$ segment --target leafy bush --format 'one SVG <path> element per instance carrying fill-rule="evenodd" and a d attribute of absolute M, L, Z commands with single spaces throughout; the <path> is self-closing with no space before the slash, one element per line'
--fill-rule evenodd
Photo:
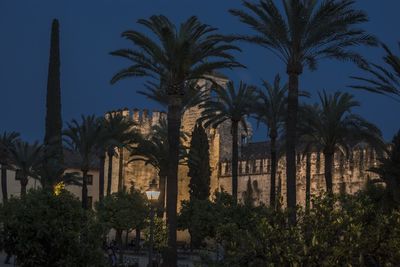
<path fill-rule="evenodd" d="M 4 246 L 6 250 L 11 252 L 17 256 L 19 266 L 103 266 L 103 253 L 101 249 L 101 227 L 95 220 L 93 214 L 84 211 L 81 207 L 81 202 L 70 193 L 64 190 L 57 196 L 46 190 L 31 191 L 25 196 L 21 198 L 12 198 L 5 204 L 1 210 L 1 216 L 3 219 L 3 228 Z"/>
<path fill-rule="evenodd" d="M 301 223 L 305 240 L 305 261 L 308 266 L 340 266 L 344 265 L 359 266 L 371 265 L 395 266 L 400 260 L 400 213 L 395 210 L 388 212 L 379 208 L 379 203 L 373 201 L 369 196 L 362 192 L 354 196 L 346 196 L 330 198 L 326 197 L 317 198 L 313 200 L 313 207 L 308 214 L 304 214 Z M 333 209 L 331 205 L 336 205 Z"/>
<path fill-rule="evenodd" d="M 164 250 L 167 246 L 167 228 L 166 223 L 162 218 L 156 217 L 154 219 L 154 227 L 153 246 L 154 250 L 158 251 L 159 252 L 163 252 Z M 149 246 L 150 238 L 150 223 L 148 223 L 146 228 L 144 229 L 145 245 L 145 246 Z"/>
<path fill-rule="evenodd" d="M 111 229 L 115 229 L 119 235 L 121 235 L 123 230 L 130 230 L 138 228 L 141 229 L 145 227 L 145 223 L 149 212 L 147 200 L 143 194 L 136 190 L 132 190 L 129 192 L 121 191 L 105 197 L 104 198 L 102 203 L 98 202 L 96 204 L 97 216 L 106 228 L 107 234 Z M 123 241 L 121 236 L 117 236 L 119 242 Z"/>
<path fill-rule="evenodd" d="M 213 238 L 214 242 L 222 246 L 223 260 L 212 263 L 221 266 L 397 266 L 400 261 L 400 213 L 398 209 L 389 209 L 383 205 L 384 201 L 381 197 L 381 189 L 376 187 L 352 196 L 323 196 L 313 199 L 311 209 L 306 212 L 299 208 L 298 213 L 298 222 L 296 226 L 291 226 L 287 223 L 288 217 L 287 211 L 275 210 L 263 206 L 253 207 L 248 205 L 234 204 L 230 196 L 223 193 L 217 194 L 214 202 L 203 204 L 184 202 L 180 218 L 187 223 L 180 226 L 195 229 L 198 236 Z"/>

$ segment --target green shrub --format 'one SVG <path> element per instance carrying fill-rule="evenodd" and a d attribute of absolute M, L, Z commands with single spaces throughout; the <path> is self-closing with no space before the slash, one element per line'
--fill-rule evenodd
<path fill-rule="evenodd" d="M 380 198 L 381 188 L 369 189 L 352 196 L 345 195 L 332 197 L 323 196 L 312 199 L 312 208 L 306 212 L 298 208 L 298 224 L 292 227 L 287 223 L 288 215 L 286 211 L 274 210 L 264 206 L 252 207 L 248 205 L 234 204 L 229 196 L 224 193 L 217 194 L 214 201 L 207 204 L 210 208 L 194 203 L 185 202 L 181 214 L 181 219 L 189 223 L 180 226 L 198 230 L 198 236 L 211 238 L 222 247 L 223 261 L 208 263 L 217 266 L 397 266 L 400 261 L 400 213 L 398 209 L 385 206 L 385 199 Z M 207 220 L 203 218 L 214 218 Z"/>
<path fill-rule="evenodd" d="M 85 212 L 81 207 L 81 202 L 70 193 L 66 191 L 62 191 L 60 195 L 56 196 L 46 190 L 30 191 L 25 197 L 19 198 L 11 198 L 4 206 L 1 210 L 1 216 L 3 219 L 3 228 L 4 246 L 6 250 L 17 256 L 19 266 L 103 266 L 103 261 L 104 257 L 101 248 L 101 227 L 95 220 L 92 212 Z"/>

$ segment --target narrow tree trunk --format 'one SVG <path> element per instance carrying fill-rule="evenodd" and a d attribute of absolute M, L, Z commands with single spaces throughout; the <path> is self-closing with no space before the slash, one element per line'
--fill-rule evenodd
<path fill-rule="evenodd" d="M 288 96 L 287 105 L 286 135 L 286 163 L 287 185 L 287 206 L 289 210 L 289 223 L 293 225 L 296 223 L 296 132 L 297 124 L 298 102 L 298 97 L 299 75 L 301 72 L 301 68 L 298 66 L 293 66 L 289 65 L 287 72 L 289 76 Z"/>
<path fill-rule="evenodd" d="M 120 148 L 119 149 L 119 166 L 118 183 L 118 192 L 122 192 L 124 188 L 124 179 L 123 175 L 124 157 L 124 148 L 122 147 Z"/>
<path fill-rule="evenodd" d="M 112 153 L 109 152 L 108 155 L 108 171 L 107 188 L 107 196 L 111 195 L 112 179 L 113 160 L 113 156 Z"/>
<path fill-rule="evenodd" d="M 325 176 L 326 188 L 328 195 L 332 195 L 333 193 L 333 185 L 332 181 L 333 173 L 333 160 L 334 154 L 333 150 L 327 149 L 328 150 L 324 150 L 324 158 Z"/>
<path fill-rule="evenodd" d="M 159 209 L 158 207 L 157 215 L 159 218 L 163 218 L 165 207 L 165 199 L 166 191 L 165 193 L 166 187 L 166 177 L 164 174 L 160 174 L 159 177 L 159 187 L 160 191 L 159 202 Z"/>
<path fill-rule="evenodd" d="M 100 157 L 99 172 L 99 201 L 100 203 L 103 201 L 104 195 L 104 185 L 105 181 L 104 177 L 105 159 L 105 153 L 101 153 Z"/>
<path fill-rule="evenodd" d="M 232 195 L 236 204 L 238 201 L 238 158 L 239 154 L 238 149 L 238 122 L 236 121 L 232 121 Z"/>
<path fill-rule="evenodd" d="M 87 180 L 87 170 L 82 170 L 83 181 L 82 182 L 82 208 L 86 210 L 88 209 L 88 197 Z"/>
<path fill-rule="evenodd" d="M 282 186 L 282 179 L 280 174 L 278 177 L 277 197 L 276 209 L 279 210 L 282 208 L 281 198 Z"/>
<path fill-rule="evenodd" d="M 118 229 L 116 231 L 115 241 L 116 240 L 118 246 L 119 256 L 119 263 L 123 263 L 123 259 L 122 238 L 123 231 Z"/>
<path fill-rule="evenodd" d="M 25 196 L 27 191 L 28 177 L 24 177 L 26 176 L 19 178 L 21 179 L 20 181 L 21 189 L 20 194 L 21 196 Z"/>
<path fill-rule="evenodd" d="M 3 203 L 7 202 L 8 198 L 7 181 L 7 168 L 5 164 L 2 164 L 1 167 L 1 183 L 2 191 Z"/>
<path fill-rule="evenodd" d="M 277 160 L 276 141 L 277 136 L 275 133 L 271 133 L 270 137 L 271 141 L 270 146 L 270 154 L 271 158 L 270 171 L 271 178 L 270 191 L 270 207 L 274 208 L 275 210 L 276 200 L 276 174 Z"/>
<path fill-rule="evenodd" d="M 136 228 L 135 230 L 136 232 L 135 243 L 135 247 L 136 251 L 139 251 L 140 249 L 140 244 L 141 234 L 141 230 L 140 228 Z"/>
<path fill-rule="evenodd" d="M 125 248 L 128 248 L 128 244 L 129 234 L 129 230 L 126 230 L 125 241 Z"/>
<path fill-rule="evenodd" d="M 311 179 L 311 154 L 312 153 L 308 152 L 306 154 L 306 192 L 306 202 L 305 204 L 307 213 L 309 211 L 310 205 L 311 193 L 310 195 Z"/>
<path fill-rule="evenodd" d="M 169 166 L 167 180 L 167 207 L 166 211 L 167 215 L 168 239 L 168 247 L 164 256 L 163 266 L 170 267 L 177 267 L 177 246 L 176 241 L 177 219 L 177 207 L 178 185 L 178 174 L 179 152 L 180 138 L 181 116 L 181 95 L 169 95 L 169 101 L 167 118 L 168 124 L 169 163 Z"/>
<path fill-rule="evenodd" d="M 310 190 L 311 184 L 311 152 L 307 150 L 306 155 L 306 178 L 305 176 L 306 181 L 306 185 L 305 210 L 306 214 L 309 214 L 310 210 L 311 198 Z M 312 234 L 312 227 L 309 225 L 305 225 L 305 235 L 304 233 L 305 238 L 305 242 L 307 246 L 311 246 Z M 308 260 L 309 261 L 306 257 L 303 262 L 303 266 L 308 266 L 309 264 Z"/>

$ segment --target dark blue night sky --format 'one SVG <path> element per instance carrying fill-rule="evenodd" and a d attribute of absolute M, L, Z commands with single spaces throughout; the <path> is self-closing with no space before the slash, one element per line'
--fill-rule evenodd
<path fill-rule="evenodd" d="M 165 14 L 177 23 L 192 15 L 196 15 L 204 22 L 217 27 L 224 33 L 244 33 L 248 29 L 228 13 L 227 9 L 240 7 L 240 1 L 236 0 L 88 0 L 0 0 L 0 88 L 1 92 L 0 113 L 0 131 L 21 131 L 23 139 L 30 140 L 43 140 L 45 103 L 51 20 L 58 17 L 60 23 L 63 120 L 68 121 L 73 118 L 79 118 L 80 114 L 103 114 L 107 111 L 125 107 L 157 109 L 156 105 L 135 92 L 142 87 L 143 80 L 128 79 L 111 87 L 109 80 L 116 71 L 126 65 L 126 61 L 110 56 L 108 52 L 120 48 L 127 47 L 131 44 L 120 37 L 120 33 L 125 30 L 137 28 L 136 19 L 146 18 L 154 14 Z M 355 93 L 362 106 L 355 111 L 379 126 L 382 130 L 386 139 L 390 139 L 400 126 L 400 104 L 388 98 L 364 92 L 355 91 L 345 86 L 352 82 L 348 77 L 360 72 L 353 64 L 333 61 L 324 61 L 319 64 L 319 69 L 314 72 L 305 71 L 301 79 L 301 89 L 310 91 L 316 100 L 316 91 L 324 89 L 330 91 L 343 90 Z M 371 21 L 364 26 L 369 32 L 376 35 L 398 53 L 396 44 L 400 39 L 399 32 L 400 18 L 397 13 L 400 8 L 400 0 L 357 0 L 358 6 L 369 14 Z M 272 80 L 277 72 L 286 80 L 284 65 L 268 51 L 253 45 L 241 45 L 243 52 L 237 57 L 249 69 L 223 72 L 234 80 L 243 80 L 248 83 L 259 84 L 260 79 Z M 378 49 L 359 49 L 370 60 L 381 62 L 382 51 Z M 264 140 L 265 129 L 259 129 L 253 140 Z"/>

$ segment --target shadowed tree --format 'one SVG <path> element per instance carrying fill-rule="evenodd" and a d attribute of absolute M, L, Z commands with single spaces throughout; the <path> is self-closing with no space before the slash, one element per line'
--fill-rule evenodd
<path fill-rule="evenodd" d="M 354 8 L 355 0 L 329 0 L 325 1 L 307 0 L 282 0 L 283 10 L 278 9 L 277 1 L 269 0 L 262 0 L 256 3 L 248 1 L 243 1 L 244 10 L 230 10 L 231 14 L 237 17 L 245 24 L 254 30 L 254 34 L 239 37 L 241 39 L 265 47 L 284 62 L 289 79 L 288 86 L 288 97 L 286 127 L 286 140 L 287 206 L 291 210 L 290 221 L 293 225 L 296 220 L 296 130 L 298 106 L 299 77 L 303 72 L 303 67 L 308 67 L 312 70 L 316 69 L 318 61 L 325 58 L 332 58 L 344 61 L 352 61 L 361 65 L 365 63 L 360 55 L 349 48 L 360 45 L 376 45 L 375 38 L 367 34 L 358 25 L 368 21 L 367 14 Z"/>
<path fill-rule="evenodd" d="M 200 121 L 203 122 L 206 128 L 210 126 L 216 128 L 221 124 L 228 121 L 231 125 L 232 143 L 232 196 L 237 204 L 238 192 L 238 159 L 239 153 L 238 149 L 239 143 L 238 144 L 239 126 L 241 126 L 247 132 L 247 125 L 245 119 L 250 112 L 251 106 L 255 104 L 256 100 L 256 92 L 255 87 L 246 85 L 241 81 L 237 89 L 236 89 L 233 82 L 229 82 L 226 89 L 217 85 L 212 91 L 213 96 L 203 103 L 200 107 L 204 108 L 201 115 Z"/>
<path fill-rule="evenodd" d="M 115 230 L 115 240 L 119 248 L 120 255 L 119 256 L 119 262 L 123 263 L 123 239 L 122 237 L 123 231 L 130 231 L 133 229 L 142 229 L 146 223 L 146 218 L 149 212 L 149 204 L 144 194 L 136 190 L 127 191 L 123 190 L 124 191 L 117 192 L 105 197 L 103 202 L 100 206 L 100 203 L 96 204 L 97 214 L 99 221 L 103 223 L 108 231 L 112 228 Z"/>
<path fill-rule="evenodd" d="M 100 169 L 103 169 L 103 174 L 102 183 L 100 181 L 100 185 L 103 183 L 103 188 L 102 190 L 104 194 L 104 175 L 105 155 L 107 152 L 108 160 L 107 188 L 107 195 L 111 195 L 113 162 L 113 158 L 116 154 L 116 148 L 121 148 L 126 147 L 130 142 L 135 140 L 137 135 L 133 128 L 135 124 L 134 122 L 122 116 L 121 112 L 110 112 L 106 114 L 105 119 L 101 119 L 101 133 L 98 145 L 100 149 L 99 156 L 100 154 Z M 119 172 L 118 188 L 120 189 L 123 183 L 122 178 L 121 172 Z M 120 169 L 122 168 L 120 165 Z"/>
<path fill-rule="evenodd" d="M 394 137 L 389 147 L 386 151 L 388 157 L 383 157 L 379 159 L 379 165 L 369 170 L 379 175 L 382 181 L 387 185 L 385 190 L 389 193 L 390 199 L 394 200 L 397 205 L 400 205 L 400 130 Z"/>
<path fill-rule="evenodd" d="M 43 159 L 43 186 L 51 188 L 58 179 L 63 175 L 64 169 L 62 168 L 63 164 L 62 128 L 61 105 L 60 67 L 59 33 L 59 24 L 57 19 L 54 19 L 52 23 L 49 64 L 48 71 L 47 93 L 46 100 L 46 108 L 45 131 L 44 143 L 43 150 L 44 154 Z"/>
<path fill-rule="evenodd" d="M 209 143 L 207 135 L 202 125 L 199 122 L 195 127 L 193 131 L 191 140 L 190 145 L 190 149 L 188 155 L 188 166 L 189 170 L 188 175 L 190 179 L 189 185 L 190 199 L 205 200 L 209 199 L 210 193 L 210 179 L 211 171 L 210 167 L 209 150 Z"/>
<path fill-rule="evenodd" d="M 247 206 L 252 207 L 254 204 L 255 199 L 254 196 L 254 191 L 253 186 L 251 181 L 251 177 L 249 177 L 246 184 L 246 190 L 242 192 L 242 196 L 243 204 Z"/>
<path fill-rule="evenodd" d="M 87 187 L 88 179 L 88 174 L 91 165 L 94 160 L 98 147 L 98 142 L 100 137 L 101 131 L 101 125 L 99 120 L 93 115 L 89 116 L 82 116 L 80 124 L 78 121 L 74 120 L 67 124 L 67 128 L 64 132 L 64 136 L 67 136 L 66 142 L 71 149 L 79 154 L 80 158 L 80 168 L 82 172 L 82 206 L 84 209 L 88 209 L 88 191 Z"/>
<path fill-rule="evenodd" d="M 352 88 L 366 90 L 375 93 L 386 95 L 392 97 L 398 101 L 400 101 L 400 58 L 397 54 L 396 56 L 385 44 L 381 44 L 386 54 L 383 58 L 385 65 L 380 65 L 372 63 L 362 68 L 369 77 L 351 77 L 354 79 L 362 83 L 359 85 L 351 85 Z M 400 42 L 398 45 L 400 46 Z"/>
<path fill-rule="evenodd" d="M 168 109 L 167 115 L 168 125 L 169 155 L 170 163 L 168 172 L 167 195 L 168 250 L 165 254 L 164 265 L 170 267 L 177 265 L 176 243 L 177 197 L 178 186 L 177 181 L 177 174 L 179 158 L 179 134 L 181 123 L 182 100 L 184 96 L 186 85 L 192 81 L 204 78 L 209 79 L 207 75 L 218 69 L 242 66 L 235 61 L 231 52 L 239 49 L 232 45 L 226 43 L 224 37 L 217 34 L 217 29 L 201 23 L 195 16 L 191 17 L 177 27 L 166 16 L 152 16 L 148 19 L 142 19 L 137 21 L 153 35 L 149 36 L 143 33 L 133 30 L 124 32 L 122 36 L 133 43 L 135 49 L 123 49 L 112 52 L 112 55 L 119 56 L 132 61 L 131 65 L 115 74 L 111 81 L 113 83 L 128 77 L 142 77 L 155 78 L 165 91 L 167 97 Z"/>
<path fill-rule="evenodd" d="M 165 205 L 165 191 L 166 181 L 169 163 L 168 129 L 166 119 L 161 119 L 158 124 L 152 126 L 149 136 L 144 136 L 140 138 L 136 146 L 131 146 L 130 162 L 141 161 L 145 163 L 145 165 L 151 165 L 158 171 L 160 192 L 159 201 L 158 216 L 162 218 L 164 213 Z M 186 157 L 186 149 L 181 145 L 180 154 L 180 164 L 184 164 Z M 181 133 L 181 144 L 186 141 L 186 133 Z"/>
<path fill-rule="evenodd" d="M 263 80 L 263 89 L 258 90 L 258 97 L 259 99 L 255 106 L 253 111 L 258 121 L 266 125 L 268 130 L 267 134 L 270 140 L 270 156 L 271 160 L 270 169 L 271 180 L 270 195 L 270 206 L 275 208 L 276 198 L 276 180 L 277 156 L 277 138 L 279 137 L 279 133 L 283 128 L 286 115 L 287 85 L 280 86 L 280 79 L 279 75 L 276 75 L 273 85 Z"/>
<path fill-rule="evenodd" d="M 378 149 L 383 149 L 383 144 L 380 131 L 376 126 L 357 115 L 352 113 L 352 109 L 359 106 L 359 102 L 355 101 L 353 96 L 347 93 L 337 92 L 329 96 L 325 91 L 319 94 L 320 101 L 320 105 L 305 106 L 302 119 L 299 128 L 304 140 L 310 143 L 305 145 L 312 145 L 319 146 L 323 152 L 324 156 L 326 189 L 329 194 L 333 194 L 333 172 L 334 154 L 338 151 L 346 154 L 350 143 L 352 144 L 364 142 Z"/>
<path fill-rule="evenodd" d="M 198 80 L 192 80 L 188 81 L 183 89 L 184 93 L 182 97 L 181 110 L 181 114 L 183 115 L 185 111 L 192 107 L 196 106 L 202 103 L 206 99 L 209 94 L 209 90 L 207 90 L 206 84 L 202 85 L 203 86 L 199 85 Z M 158 103 L 165 108 L 168 108 L 168 96 L 167 91 L 162 84 L 159 84 L 149 81 L 144 85 L 145 89 L 137 92 L 143 95 L 149 99 L 154 101 Z M 210 75 L 209 78 L 212 79 L 212 75 Z"/>
<path fill-rule="evenodd" d="M 11 155 L 12 163 L 16 171 L 16 179 L 20 180 L 21 190 L 21 196 L 24 196 L 26 194 L 28 181 L 29 177 L 37 178 L 35 174 L 35 170 L 38 166 L 38 165 L 42 163 L 42 147 L 37 141 L 32 145 L 26 142 L 18 141 L 10 151 Z"/>
<path fill-rule="evenodd" d="M 13 132 L 3 132 L 3 133 L 0 137 L 0 153 L 1 175 L 1 183 L 3 202 L 4 203 L 6 202 L 8 198 L 7 179 L 7 169 L 11 168 L 11 164 L 10 163 L 11 157 L 10 152 L 14 147 L 15 143 L 18 139 L 19 137 L 19 133 Z"/>

